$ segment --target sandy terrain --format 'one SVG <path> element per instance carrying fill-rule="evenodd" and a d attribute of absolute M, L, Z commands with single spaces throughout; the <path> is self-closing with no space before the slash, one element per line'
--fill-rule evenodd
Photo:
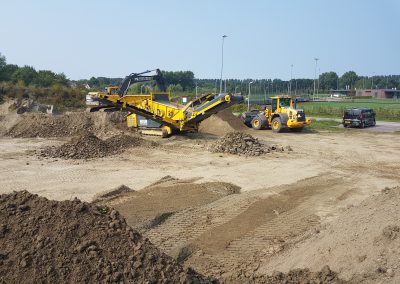
<path fill-rule="evenodd" d="M 329 236 L 329 228 L 339 221 L 351 206 L 356 208 L 373 195 L 379 194 L 383 188 L 399 186 L 398 166 L 400 162 L 400 142 L 398 133 L 386 133 L 358 131 L 342 133 L 288 133 L 276 134 L 271 131 L 247 131 L 262 143 L 269 144 L 290 145 L 293 151 L 280 153 L 275 152 L 255 157 L 248 157 L 208 152 L 208 147 L 217 137 L 204 134 L 192 134 L 164 139 L 146 138 L 159 141 L 160 145 L 152 149 L 140 147 L 130 148 L 124 152 L 113 156 L 89 160 L 40 159 L 35 153 L 45 146 L 60 145 L 70 138 L 0 138 L 0 194 L 25 189 L 52 199 L 65 200 L 77 197 L 85 201 L 92 201 L 95 195 L 123 184 L 136 191 L 122 194 L 114 199 L 103 202 L 116 208 L 126 217 L 128 224 L 137 229 L 163 252 L 207 275 L 230 277 L 230 273 L 259 274 L 271 274 L 275 269 L 286 270 L 294 268 L 297 264 L 317 270 L 328 264 L 338 271 L 343 279 L 354 279 L 359 270 L 337 265 L 325 256 L 308 265 L 308 261 L 314 254 L 297 261 L 286 262 L 285 258 L 297 259 L 293 256 L 311 249 L 316 242 L 309 241 L 316 229 L 324 236 Z M 385 268 L 395 278 L 400 272 L 397 267 Z M 240 193 L 231 190 L 232 185 L 240 187 Z M 368 220 L 366 211 L 363 216 L 363 223 Z M 378 227 L 376 235 L 380 234 L 382 228 Z M 382 272 L 385 278 L 388 272 Z"/>

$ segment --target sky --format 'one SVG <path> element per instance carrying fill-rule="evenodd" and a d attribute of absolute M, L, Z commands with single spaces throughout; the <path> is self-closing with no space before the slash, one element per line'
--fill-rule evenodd
<path fill-rule="evenodd" d="M 39 70 L 51 70 L 58 73 L 63 72 L 71 79 L 83 79 L 100 76 L 109 77 L 123 77 L 131 73 L 157 68 L 170 71 L 187 70 L 193 71 L 196 78 L 219 78 L 221 70 L 222 36 L 227 35 L 224 42 L 224 61 L 223 78 L 247 79 L 278 78 L 285 80 L 292 78 L 314 78 L 315 70 L 319 73 L 333 71 L 341 75 L 349 69 L 366 76 L 400 74 L 400 0 L 261 0 L 257 1 L 221 0 L 164 0 L 141 1 L 118 0 L 112 1 L 96 0 L 35 0 L 0 0 L 0 53 L 7 57 L 7 63 L 32 66 Z M 319 58 L 316 69 L 314 58 Z"/>

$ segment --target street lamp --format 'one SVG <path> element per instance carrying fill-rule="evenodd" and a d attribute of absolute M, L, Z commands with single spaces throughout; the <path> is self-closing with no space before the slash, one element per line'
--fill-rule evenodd
<path fill-rule="evenodd" d="M 372 87 L 374 86 L 373 82 L 375 74 L 375 72 L 373 72 L 372 81 L 371 85 L 371 89 L 375 89 Z"/>
<path fill-rule="evenodd" d="M 316 81 L 317 65 L 317 60 L 318 62 L 319 58 L 314 58 L 315 62 L 315 69 L 314 84 L 314 89 L 313 96 L 313 100 L 315 99 L 316 87 Z"/>
<path fill-rule="evenodd" d="M 224 35 L 222 37 L 222 58 L 221 69 L 220 84 L 220 93 L 222 93 L 222 83 L 223 69 L 224 55 L 223 57 L 224 53 L 224 39 L 228 36 Z"/>
<path fill-rule="evenodd" d="M 292 80 L 293 76 L 292 78 L 293 70 L 293 64 L 289 65 L 291 66 L 291 74 L 289 86 L 289 94 L 291 97 L 292 87 Z"/>
<path fill-rule="evenodd" d="M 250 81 L 249 83 L 249 87 L 248 102 L 248 111 L 250 111 L 250 102 L 251 88 L 251 84 L 255 83 L 253 82 L 255 81 Z"/>

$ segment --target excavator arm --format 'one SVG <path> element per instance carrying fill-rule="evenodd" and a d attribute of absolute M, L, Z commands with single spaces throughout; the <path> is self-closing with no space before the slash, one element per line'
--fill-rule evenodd
<path fill-rule="evenodd" d="M 131 85 L 135 83 L 142 82 L 152 81 L 152 80 L 156 81 L 157 85 L 160 90 L 160 91 L 165 92 L 166 90 L 164 78 L 160 70 L 156 69 L 157 70 L 149 70 L 139 73 L 132 73 L 124 78 L 118 90 L 117 89 L 117 94 L 121 97 L 125 95 L 126 95 L 128 89 Z M 143 75 L 154 71 L 156 71 L 156 75 Z"/>

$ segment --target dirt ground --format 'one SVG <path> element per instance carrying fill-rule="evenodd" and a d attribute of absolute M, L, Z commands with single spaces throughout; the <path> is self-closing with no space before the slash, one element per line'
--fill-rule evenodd
<path fill-rule="evenodd" d="M 342 133 L 286 133 L 276 134 L 271 131 L 246 130 L 262 143 L 290 146 L 294 151 L 281 153 L 275 152 L 255 157 L 238 156 L 229 154 L 211 153 L 207 148 L 218 137 L 207 134 L 178 135 L 167 139 L 146 138 L 160 143 L 159 147 L 151 148 L 135 147 L 113 156 L 87 160 L 69 160 L 39 157 L 34 153 L 46 146 L 56 146 L 70 140 L 66 138 L 20 138 L 0 137 L 0 193 L 7 193 L 16 190 L 27 190 L 55 200 L 70 200 L 76 197 L 85 201 L 92 201 L 95 196 L 123 184 L 134 190 L 102 202 L 117 208 L 132 227 L 137 229 L 163 252 L 177 259 L 186 266 L 191 266 L 202 274 L 228 278 L 233 273 L 254 275 L 271 274 L 275 270 L 287 271 L 298 266 L 316 271 L 328 264 L 345 280 L 354 280 L 361 270 L 350 265 L 340 266 L 325 252 L 313 262 L 309 262 L 316 242 L 310 241 L 317 230 L 324 236 L 340 229 L 331 229 L 352 208 L 360 208 L 371 196 L 381 194 L 382 188 L 399 186 L 400 143 L 399 134 L 358 131 Z M 366 282 L 380 279 L 384 282 L 398 283 L 400 268 L 371 262 L 369 270 L 386 271 L 364 278 Z M 398 225 L 399 218 L 388 220 L 381 216 L 382 225 Z M 370 209 L 359 222 L 368 223 L 368 214 L 375 212 L 372 203 L 367 203 Z M 295 261 L 294 255 L 310 251 L 310 257 Z M 379 249 L 370 254 L 365 253 L 368 258 L 379 257 Z M 333 251 L 338 244 L 330 240 Z M 376 235 L 380 235 L 382 227 L 378 227 Z M 391 214 L 400 214 L 398 210 Z"/>

